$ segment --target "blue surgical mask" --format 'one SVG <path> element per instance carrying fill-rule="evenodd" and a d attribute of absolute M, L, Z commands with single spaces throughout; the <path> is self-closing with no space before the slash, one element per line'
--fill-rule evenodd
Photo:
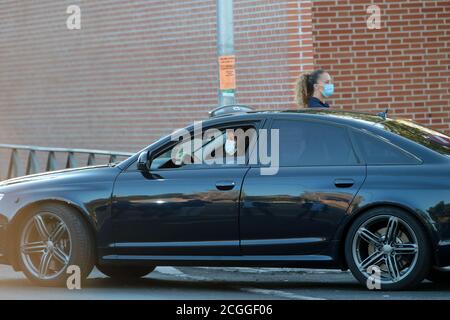
<path fill-rule="evenodd" d="M 225 150 L 227 154 L 231 156 L 235 154 L 236 150 L 236 142 L 233 140 L 227 140 L 225 146 Z"/>
<path fill-rule="evenodd" d="M 322 93 L 324 97 L 328 98 L 332 96 L 334 93 L 334 85 L 332 84 L 325 84 L 324 87 L 324 89 Z"/>

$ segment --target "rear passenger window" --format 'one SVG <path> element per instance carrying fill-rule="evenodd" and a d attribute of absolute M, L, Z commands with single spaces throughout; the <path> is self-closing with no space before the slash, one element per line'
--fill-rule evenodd
<path fill-rule="evenodd" d="M 368 165 L 383 165 L 420 164 L 420 161 L 416 158 L 408 153 L 386 141 L 382 140 L 382 138 L 378 138 L 370 134 L 363 133 L 358 131 L 355 131 L 356 136 L 359 149 L 360 149 L 365 160 Z"/>
<path fill-rule="evenodd" d="M 317 122 L 300 121 L 292 120 L 274 120 L 272 127 L 274 129 L 279 129 L 280 143 L 279 149 L 280 155 L 280 166 L 330 166 L 357 165 L 358 163 L 346 128 Z"/>

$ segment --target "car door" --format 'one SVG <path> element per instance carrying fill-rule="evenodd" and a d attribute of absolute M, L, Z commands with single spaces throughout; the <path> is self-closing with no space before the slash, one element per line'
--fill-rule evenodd
<path fill-rule="evenodd" d="M 347 127 L 321 121 L 297 120 L 280 116 L 272 120 L 271 129 L 279 129 L 279 169 L 276 175 L 262 175 L 259 166 L 252 167 L 246 176 L 243 187 L 240 219 L 241 249 L 244 255 L 296 255 L 319 254 L 329 245 L 338 225 L 345 215 L 351 203 L 365 179 L 366 169 L 354 151 Z"/>
<path fill-rule="evenodd" d="M 178 154 L 180 149 L 174 153 L 174 148 L 180 144 L 170 142 L 159 150 L 153 151 L 155 155 L 150 172 L 141 172 L 134 166 L 120 174 L 115 184 L 112 207 L 112 214 L 114 223 L 115 251 L 119 255 L 239 255 L 239 231 L 238 220 L 239 200 L 243 179 L 249 168 L 246 162 L 240 163 L 206 164 L 202 163 L 194 164 L 178 163 L 178 159 L 171 159 L 171 155 Z M 226 129 L 253 126 L 257 123 L 229 124 L 218 128 L 222 133 Z M 206 141 L 210 138 L 200 137 L 206 148 Z M 244 154 L 248 154 L 250 146 L 248 144 Z"/>

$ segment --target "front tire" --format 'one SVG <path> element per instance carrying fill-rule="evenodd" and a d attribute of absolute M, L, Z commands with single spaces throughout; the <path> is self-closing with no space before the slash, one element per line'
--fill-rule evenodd
<path fill-rule="evenodd" d="M 359 282 L 370 289 L 393 290 L 401 290 L 413 287 L 422 281 L 429 272 L 430 264 L 430 244 L 422 227 L 412 216 L 400 209 L 385 207 L 370 210 L 356 219 L 350 228 L 345 243 L 345 257 L 351 272 Z"/>
<path fill-rule="evenodd" d="M 146 267 L 126 266 L 115 266 L 97 265 L 97 268 L 104 274 L 113 279 L 122 280 L 129 280 L 138 279 L 143 277 L 152 272 L 156 267 L 150 267 L 144 266 Z"/>
<path fill-rule="evenodd" d="M 21 223 L 17 249 L 20 268 L 30 281 L 40 286 L 65 286 L 67 279 L 71 274 L 67 274 L 67 268 L 74 265 L 79 267 L 82 282 L 89 275 L 93 268 L 95 259 L 95 249 L 93 236 L 87 224 L 76 209 L 59 204 L 44 204 L 34 209 Z"/>

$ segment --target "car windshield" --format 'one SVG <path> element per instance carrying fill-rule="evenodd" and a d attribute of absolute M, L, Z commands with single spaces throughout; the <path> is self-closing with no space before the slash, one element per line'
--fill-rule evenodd
<path fill-rule="evenodd" d="M 384 129 L 420 144 L 441 154 L 448 156 L 450 156 L 450 137 L 440 132 L 430 129 L 418 124 L 411 121 L 403 120 L 394 120 L 390 119 L 377 125 L 382 125 Z"/>

